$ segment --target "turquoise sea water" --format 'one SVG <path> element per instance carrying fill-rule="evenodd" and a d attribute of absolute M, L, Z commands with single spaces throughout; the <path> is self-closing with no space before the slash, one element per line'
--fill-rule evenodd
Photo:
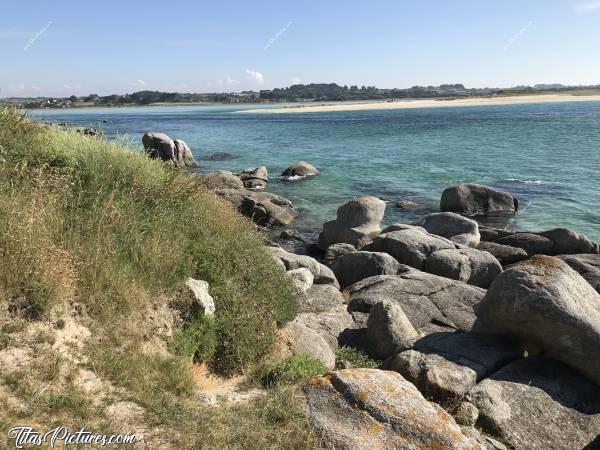
<path fill-rule="evenodd" d="M 477 182 L 511 192 L 521 200 L 522 210 L 508 226 L 527 229 L 544 229 L 560 226 L 572 227 L 600 241 L 600 102 L 573 103 L 459 107 L 347 112 L 279 114 L 234 114 L 241 109 L 256 107 L 218 106 L 139 107 L 116 109 L 48 110 L 31 112 L 32 116 L 50 121 L 64 122 L 101 128 L 110 139 L 125 136 L 141 148 L 141 136 L 146 131 L 161 131 L 186 141 L 198 159 L 207 153 L 226 152 L 239 154 L 239 158 L 225 161 L 202 161 L 201 171 L 224 169 L 235 171 L 258 165 L 267 165 L 271 178 L 268 190 L 291 199 L 302 213 L 295 226 L 301 229 L 317 229 L 324 221 L 333 219 L 338 206 L 356 195 L 374 195 L 389 200 L 384 223 L 409 222 L 438 208 L 441 194 L 445 187 L 461 182 Z M 289 164 L 302 159 L 321 169 L 321 176 L 292 183 L 280 181 L 277 177 Z M 417 210 L 403 210 L 395 206 L 395 200 L 411 199 L 421 205 Z"/>

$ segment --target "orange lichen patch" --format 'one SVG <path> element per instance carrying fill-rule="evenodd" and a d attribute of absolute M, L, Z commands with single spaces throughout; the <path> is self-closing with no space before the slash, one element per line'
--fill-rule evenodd
<path fill-rule="evenodd" d="M 522 263 L 523 264 L 534 269 L 535 276 L 538 277 L 541 284 L 546 284 L 552 281 L 558 272 L 565 269 L 569 266 L 561 260 L 552 256 L 540 255 L 536 255 Z"/>
<path fill-rule="evenodd" d="M 369 394 L 368 391 L 364 390 L 359 390 L 355 395 L 356 399 L 362 402 L 366 401 L 368 397 Z"/>
<path fill-rule="evenodd" d="M 311 377 L 307 380 L 307 384 L 312 386 L 319 387 L 325 387 L 331 385 L 331 381 L 333 377 L 333 375 L 331 374 L 327 374 L 323 376 L 315 376 Z"/>

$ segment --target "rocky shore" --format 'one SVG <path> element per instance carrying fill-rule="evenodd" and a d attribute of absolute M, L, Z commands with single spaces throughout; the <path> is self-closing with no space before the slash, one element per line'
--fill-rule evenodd
<path fill-rule="evenodd" d="M 335 219 L 324 223 L 317 242 L 311 242 L 293 230 L 284 231 L 276 241 L 268 241 L 267 250 L 297 288 L 301 313 L 280 331 L 288 353 L 307 354 L 320 360 L 332 372 L 309 380 L 304 389 L 308 416 L 325 447 L 339 449 L 407 448 L 490 449 L 600 449 L 600 246 L 576 231 L 564 228 L 541 231 L 508 230 L 481 226 L 475 219 L 492 215 L 515 215 L 520 202 L 510 194 L 476 184 L 462 184 L 450 187 L 441 194 L 440 211 L 411 224 L 398 223 L 381 228 L 386 203 L 376 197 L 357 197 L 340 206 Z M 269 181 L 266 167 L 256 167 L 236 174 L 224 171 L 193 176 L 261 227 L 288 226 L 298 214 L 289 200 L 265 191 Z M 378 369 L 355 367 L 336 370 L 336 351 L 341 347 L 359 348 L 381 363 Z M 281 176 L 312 176 L 318 174 L 299 161 Z M 300 242 L 304 255 L 288 251 Z"/>

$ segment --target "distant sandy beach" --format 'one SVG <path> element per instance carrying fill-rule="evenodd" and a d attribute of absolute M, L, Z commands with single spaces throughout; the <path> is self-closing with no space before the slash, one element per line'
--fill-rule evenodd
<path fill-rule="evenodd" d="M 406 109 L 448 107 L 469 106 L 501 105 L 522 104 L 549 103 L 593 101 L 600 101 L 600 95 L 546 94 L 536 95 L 459 99 L 432 99 L 389 101 L 377 101 L 338 103 L 309 103 L 277 108 L 250 109 L 236 112 L 242 114 L 266 114 L 327 112 L 348 111 L 384 110 L 393 109 Z"/>

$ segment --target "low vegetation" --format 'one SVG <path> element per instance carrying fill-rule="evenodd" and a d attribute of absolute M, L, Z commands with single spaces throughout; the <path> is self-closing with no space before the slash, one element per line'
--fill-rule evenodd
<path fill-rule="evenodd" d="M 0 432 L 25 419 L 47 429 L 54 423 L 73 427 L 90 426 L 96 431 L 111 432 L 117 427 L 109 406 L 128 401 L 142 408 L 141 427 L 161 427 L 160 435 L 176 448 L 281 448 L 314 448 L 316 444 L 298 402 L 299 389 L 293 385 L 273 387 L 257 402 L 232 407 L 213 409 L 195 400 L 194 362 L 204 362 L 214 372 L 226 376 L 253 370 L 275 347 L 277 327 L 296 316 L 295 293 L 263 248 L 263 237 L 227 204 L 192 181 L 191 177 L 151 161 L 123 143 L 113 143 L 51 126 L 34 123 L 13 111 L 0 108 L 0 356 L 0 364 L 5 367 L 0 376 Z M 208 281 L 217 307 L 214 320 L 196 315 L 185 281 L 189 276 Z"/>

